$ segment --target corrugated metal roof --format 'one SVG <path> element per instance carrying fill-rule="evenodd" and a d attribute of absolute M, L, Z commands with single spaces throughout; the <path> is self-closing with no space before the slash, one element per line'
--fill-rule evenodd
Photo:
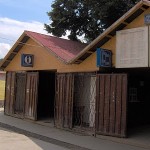
<path fill-rule="evenodd" d="M 82 43 L 74 41 L 69 40 L 56 37 L 42 34 L 37 33 L 29 31 L 25 31 L 26 36 L 27 35 L 34 40 L 35 40 L 40 44 L 46 48 L 57 57 L 58 57 L 65 62 L 67 62 L 75 57 L 81 50 L 87 46 L 87 44 Z"/>
<path fill-rule="evenodd" d="M 43 34 L 38 33 L 29 31 L 24 31 L 24 32 L 16 42 L 5 57 L 1 64 L 0 65 L 0 69 L 2 69 L 4 70 L 9 64 L 21 49 L 27 42 L 29 39 L 30 38 L 34 40 L 36 42 L 41 46 L 45 48 L 49 52 L 57 58 L 64 62 L 64 63 L 68 63 L 70 60 L 74 59 L 79 52 L 87 46 L 87 44 L 82 43 L 65 39 L 60 38 Z"/>

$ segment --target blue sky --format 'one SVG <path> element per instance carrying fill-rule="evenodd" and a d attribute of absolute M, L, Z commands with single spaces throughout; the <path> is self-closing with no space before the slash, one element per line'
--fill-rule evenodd
<path fill-rule="evenodd" d="M 9 17 L 9 18 L 21 21 L 31 21 L 35 20 L 41 22 L 46 22 L 48 19 L 48 17 L 46 13 L 47 12 L 51 10 L 51 5 L 53 0 L 23 0 L 0 0 L 0 17 Z"/>
<path fill-rule="evenodd" d="M 50 23 L 49 17 L 47 16 L 47 12 L 51 10 L 51 5 L 53 1 L 54 0 L 23 0 L 0 0 L 0 58 L 4 57 L 8 51 L 16 41 L 23 32 L 24 30 L 28 30 L 46 34 L 47 33 L 44 29 L 44 23 Z"/>

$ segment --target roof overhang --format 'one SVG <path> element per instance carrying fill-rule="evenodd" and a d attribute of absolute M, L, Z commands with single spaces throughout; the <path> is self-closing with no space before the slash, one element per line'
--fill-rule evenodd
<path fill-rule="evenodd" d="M 13 46 L 7 54 L 4 59 L 1 63 L 0 65 L 0 69 L 3 70 L 7 67 L 12 60 L 17 54 L 27 41 L 28 41 L 29 37 L 30 36 L 28 36 L 24 33 L 23 33 Z"/>
<path fill-rule="evenodd" d="M 73 59 L 68 62 L 74 64 L 72 63 L 78 64 L 82 62 L 88 57 L 95 52 L 97 47 L 101 47 L 102 46 L 116 35 L 116 31 L 122 30 L 124 28 L 129 24 L 136 18 L 139 16 L 150 7 L 150 1 L 146 0 L 143 0 L 139 2 L 132 8 L 119 19 L 108 28 L 99 36 L 94 40 L 87 46 Z"/>

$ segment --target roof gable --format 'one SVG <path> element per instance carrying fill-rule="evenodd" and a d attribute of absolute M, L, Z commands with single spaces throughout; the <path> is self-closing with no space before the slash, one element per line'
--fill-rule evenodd
<path fill-rule="evenodd" d="M 135 19 L 139 16 L 150 7 L 150 1 L 148 0 L 142 0 L 139 2 L 132 8 L 119 19 L 108 28 L 99 36 L 83 49 L 76 57 L 72 59 L 69 63 L 74 63 L 78 64 L 82 62 L 88 57 L 95 52 L 97 47 L 101 47 L 102 46 L 111 39 L 112 39 L 112 37 L 116 35 L 116 31 L 122 30 L 124 28 L 129 24 Z"/>
<path fill-rule="evenodd" d="M 68 63 L 71 59 L 75 58 L 78 53 L 86 46 L 88 45 L 78 42 L 64 39 L 38 33 L 29 31 L 24 31 L 24 32 L 16 42 L 5 57 L 0 66 L 1 69 L 5 69 L 17 54 L 21 49 L 24 45 L 26 45 L 29 38 L 30 38 L 39 44 L 39 46 L 44 47 L 50 54 L 55 56 L 55 57 L 59 59 L 65 63 Z M 32 46 L 31 44 L 30 46 Z"/>

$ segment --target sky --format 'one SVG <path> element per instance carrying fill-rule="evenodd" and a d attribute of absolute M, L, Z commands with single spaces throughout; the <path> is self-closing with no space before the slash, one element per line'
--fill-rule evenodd
<path fill-rule="evenodd" d="M 47 34 L 47 33 L 44 29 L 44 23 L 49 24 L 50 22 L 49 18 L 47 14 L 51 9 L 51 5 L 53 2 L 53 0 L 0 0 L 0 58 L 3 58 L 7 53 L 13 45 L 21 35 L 22 34 L 24 30 L 34 31 L 35 32 Z"/>

